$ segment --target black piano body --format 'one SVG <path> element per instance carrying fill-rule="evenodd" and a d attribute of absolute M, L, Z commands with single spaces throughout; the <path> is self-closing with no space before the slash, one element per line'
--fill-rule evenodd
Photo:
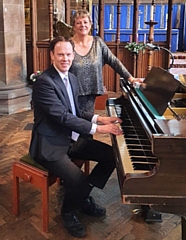
<path fill-rule="evenodd" d="M 147 98 L 148 94 L 144 90 L 136 89 L 125 80 L 121 79 L 122 96 L 117 99 L 108 99 L 107 104 L 107 112 L 109 116 L 119 116 L 123 121 L 120 127 L 122 128 L 124 136 L 117 136 L 111 135 L 112 143 L 115 155 L 117 172 L 121 192 L 122 202 L 126 204 L 132 204 L 149 205 L 153 209 L 157 211 L 176 214 L 182 216 L 182 239 L 186 239 L 185 219 L 186 211 L 186 121 L 184 117 L 186 114 L 186 107 L 182 106 L 174 106 L 175 100 L 182 98 L 186 98 L 186 93 L 180 93 L 174 92 L 169 93 L 169 98 L 173 97 L 172 99 L 168 99 L 166 94 L 166 101 L 170 101 L 173 105 L 168 108 L 168 102 L 163 103 L 164 107 L 157 110 L 154 103 Z M 182 116 L 178 119 L 181 114 Z"/>

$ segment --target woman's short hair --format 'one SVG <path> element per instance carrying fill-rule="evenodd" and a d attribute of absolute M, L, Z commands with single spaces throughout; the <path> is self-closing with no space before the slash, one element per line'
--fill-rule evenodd
<path fill-rule="evenodd" d="M 87 10 L 81 9 L 82 10 L 75 11 L 75 12 L 72 17 L 72 26 L 74 26 L 75 22 L 75 21 L 77 18 L 81 18 L 88 17 L 89 20 L 92 25 L 92 20 L 91 15 Z"/>

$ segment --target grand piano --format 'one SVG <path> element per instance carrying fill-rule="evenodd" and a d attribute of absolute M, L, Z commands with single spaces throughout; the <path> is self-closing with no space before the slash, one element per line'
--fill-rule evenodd
<path fill-rule="evenodd" d="M 148 206 L 156 211 L 176 214 L 181 216 L 182 222 L 182 239 L 186 239 L 186 222 L 185 218 L 186 212 L 186 122 L 185 118 L 186 114 L 186 85 L 171 74 L 160 68 L 153 67 L 152 69 L 144 80 L 145 88 L 135 88 L 122 78 L 121 85 L 122 92 L 121 97 L 116 99 L 110 98 L 107 102 L 107 114 L 110 116 L 117 116 L 124 121 L 118 126 L 123 130 L 123 135 L 119 136 L 111 135 L 111 138 L 115 156 L 118 179 L 121 192 L 122 202 L 126 204 L 139 204 L 143 206 Z"/>

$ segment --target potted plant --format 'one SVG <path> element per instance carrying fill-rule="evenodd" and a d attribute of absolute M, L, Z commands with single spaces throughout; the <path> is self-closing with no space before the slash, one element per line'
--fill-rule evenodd
<path fill-rule="evenodd" d="M 143 53 L 145 52 L 146 44 L 142 43 L 132 42 L 128 42 L 125 47 L 126 48 L 132 53 L 138 55 L 141 50 Z"/>

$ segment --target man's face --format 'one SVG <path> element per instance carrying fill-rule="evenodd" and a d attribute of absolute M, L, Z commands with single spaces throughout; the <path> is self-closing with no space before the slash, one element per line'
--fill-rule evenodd
<path fill-rule="evenodd" d="M 55 45 L 53 53 L 52 51 L 51 53 L 50 51 L 50 55 L 54 65 L 58 70 L 64 73 L 66 73 L 69 69 L 71 66 L 72 62 L 74 58 L 74 54 L 72 46 L 70 42 L 59 42 Z"/>

